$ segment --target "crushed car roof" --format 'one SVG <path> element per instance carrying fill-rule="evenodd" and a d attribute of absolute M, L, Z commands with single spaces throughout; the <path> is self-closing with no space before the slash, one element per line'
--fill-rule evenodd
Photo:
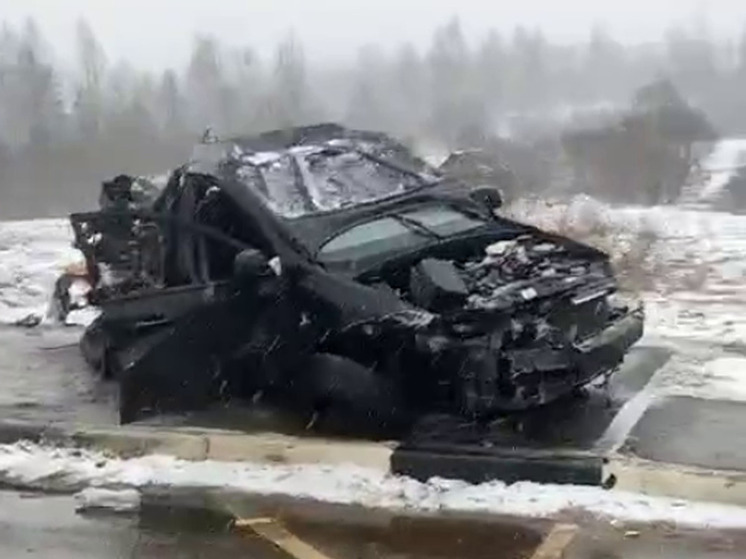
<path fill-rule="evenodd" d="M 385 134 L 349 129 L 336 124 L 322 124 L 274 131 L 255 136 L 207 140 L 196 146 L 187 168 L 188 172 L 208 174 L 242 183 L 264 202 L 274 213 L 284 218 L 292 219 L 338 211 L 384 200 L 412 192 L 433 184 L 439 179 L 438 171 L 411 153 L 408 149 Z"/>

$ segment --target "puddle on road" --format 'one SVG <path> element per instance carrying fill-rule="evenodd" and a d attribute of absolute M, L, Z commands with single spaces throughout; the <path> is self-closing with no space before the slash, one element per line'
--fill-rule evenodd
<path fill-rule="evenodd" d="M 416 559 L 433 557 L 448 558 L 493 559 L 497 557 L 504 559 L 522 559 L 530 556 L 539 544 L 543 536 L 541 532 L 525 526 L 487 521 L 477 522 L 468 520 L 394 517 L 378 525 L 360 522 L 354 524 L 329 521 L 318 522 L 318 519 L 291 517 L 285 523 L 295 534 L 334 557 L 342 557 Z"/>
<path fill-rule="evenodd" d="M 332 559 L 530 559 L 554 523 L 547 520 L 486 517 L 477 513 L 434 517 L 412 513 L 395 513 L 348 505 L 295 501 L 273 497 L 265 497 L 241 502 L 241 519 L 274 517 L 295 535 Z M 603 520 L 586 518 L 566 554 L 566 559 L 739 559 L 746 556 L 746 533 L 711 530 L 702 531 L 678 529 L 672 525 L 611 525 Z M 230 529 L 229 515 L 207 517 L 185 511 L 170 510 L 170 514 L 152 516 L 140 529 L 159 534 L 172 533 L 175 541 L 189 542 L 202 530 L 214 540 L 220 537 L 233 543 L 237 555 L 261 559 L 288 558 L 259 536 L 244 532 L 240 536 Z M 136 557 L 202 557 L 197 555 L 159 555 L 144 554 Z M 142 550 L 151 549 L 148 542 Z"/>
<path fill-rule="evenodd" d="M 294 535 L 332 559 L 423 559 L 428 558 L 459 559 L 463 558 L 476 559 L 527 559 L 532 555 L 544 536 L 545 529 L 542 525 L 518 524 L 514 521 L 479 518 L 438 518 L 422 516 L 398 516 L 392 513 L 353 506 L 315 503 L 284 502 L 275 498 L 259 498 L 249 505 L 243 500 L 241 518 L 275 518 Z M 274 557 L 273 545 L 247 528 L 231 529 L 231 516 L 165 508 L 159 511 L 151 510 L 145 514 L 140 525 L 141 530 L 162 533 L 177 533 L 201 531 L 210 534 L 223 533 L 225 538 L 235 538 L 238 534 L 246 550 L 258 559 Z"/>
<path fill-rule="evenodd" d="M 124 557 L 143 559 L 211 559 L 217 557 L 250 557 L 254 559 L 289 559 L 265 539 L 239 531 L 231 526 L 231 514 L 207 514 L 191 510 L 166 508 L 137 517 L 101 513 L 81 515 L 75 513 L 75 503 L 72 497 L 2 491 L 0 495 L 0 557 L 34 556 L 61 559 L 120 559 Z M 333 559 L 529 559 L 552 526 L 550 521 L 491 518 L 474 514 L 435 518 L 404 513 L 397 514 L 354 506 L 292 501 L 267 497 L 243 502 L 242 518 L 275 517 L 295 535 Z M 671 526 L 612 526 L 600 520 L 586 519 L 568 551 L 567 559 L 736 559 L 744 557 L 746 534 L 713 530 L 702 531 L 678 530 Z"/>
<path fill-rule="evenodd" d="M 387 526 L 356 526 L 325 523 L 325 524 L 290 519 L 286 524 L 293 532 L 333 557 L 388 558 L 404 559 L 447 558 L 493 559 L 497 557 L 504 559 L 522 559 L 530 556 L 541 541 L 541 534 L 528 528 L 495 523 L 449 520 L 393 518 Z"/>

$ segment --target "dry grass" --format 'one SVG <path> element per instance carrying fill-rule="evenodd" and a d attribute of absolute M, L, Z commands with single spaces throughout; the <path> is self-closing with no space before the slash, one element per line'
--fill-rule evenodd
<path fill-rule="evenodd" d="M 588 244 L 609 254 L 613 265 L 623 289 L 638 292 L 657 288 L 660 279 L 665 272 L 666 262 L 661 256 L 660 250 L 662 243 L 656 224 L 642 219 L 625 219 L 613 213 L 610 207 L 587 197 L 578 197 L 568 200 L 521 199 L 507 206 L 503 213 L 509 217 L 573 239 Z"/>

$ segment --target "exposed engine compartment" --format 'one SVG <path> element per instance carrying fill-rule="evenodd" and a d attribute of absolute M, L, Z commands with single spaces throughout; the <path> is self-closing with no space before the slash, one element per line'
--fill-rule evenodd
<path fill-rule="evenodd" d="M 469 290 L 470 296 L 467 304 L 471 307 L 487 306 L 502 292 L 520 287 L 540 278 L 559 279 L 569 284 L 574 283 L 573 278 L 583 278 L 600 277 L 604 275 L 603 263 L 575 256 L 559 245 L 526 235 L 513 240 L 497 242 L 486 247 L 484 259 L 478 260 L 469 260 L 460 268 Z M 527 291 L 521 292 L 524 299 L 529 300 L 535 297 L 530 287 L 526 287 Z"/>
<path fill-rule="evenodd" d="M 467 309 L 499 310 L 523 302 L 529 302 L 551 292 L 565 291 L 600 282 L 607 284 L 612 283 L 604 260 L 590 258 L 585 254 L 578 255 L 558 244 L 530 235 L 522 235 L 516 238 L 487 244 L 479 251 L 473 251 L 458 259 L 448 259 L 436 254 L 420 259 L 404 269 L 400 266 L 382 275 L 384 279 L 379 285 L 395 289 L 400 296 L 417 306 L 438 313 Z"/>

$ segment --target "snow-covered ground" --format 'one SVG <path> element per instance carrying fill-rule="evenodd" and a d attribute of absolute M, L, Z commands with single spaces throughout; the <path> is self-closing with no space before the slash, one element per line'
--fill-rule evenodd
<path fill-rule="evenodd" d="M 128 509 L 137 496 L 131 491 L 118 492 L 108 488 L 117 487 L 138 488 L 150 485 L 226 489 L 261 495 L 287 495 L 339 504 L 358 504 L 369 507 L 399 510 L 486 512 L 529 517 L 549 517 L 578 512 L 629 522 L 671 522 L 681 526 L 721 528 L 746 528 L 746 508 L 688 502 L 675 499 L 657 498 L 597 488 L 517 483 L 509 486 L 498 481 L 477 485 L 435 478 L 425 483 L 356 466 L 294 465 L 259 465 L 248 463 L 213 462 L 190 462 L 163 456 L 154 456 L 125 460 L 108 458 L 101 454 L 86 451 L 46 448 L 27 443 L 0 446 L 0 480 L 28 487 L 85 487 L 79 496 L 82 507 L 110 507 Z"/>
<path fill-rule="evenodd" d="M 584 196 L 568 202 L 523 201 L 513 205 L 509 211 L 539 226 L 577 236 L 611 251 L 619 268 L 637 267 L 640 277 L 631 274 L 632 286 L 647 303 L 647 342 L 674 347 L 676 366 L 656 376 L 650 384 L 658 394 L 682 393 L 703 397 L 746 401 L 746 337 L 746 216 L 664 207 L 610 207 Z M 629 521 L 671 520 L 680 524 L 746 528 L 746 509 L 684 502 L 584 487 L 553 486 L 522 483 L 509 486 L 496 482 L 476 486 L 436 479 L 423 483 L 356 467 L 274 466 L 206 462 L 191 463 L 158 456 L 127 460 L 109 459 L 93 453 L 46 448 L 24 443 L 0 447 L 0 479 L 34 485 L 53 479 L 58 483 L 99 487 L 122 484 L 137 487 L 152 483 L 194 486 L 220 486 L 261 493 L 291 494 L 336 502 L 351 502 L 374 506 L 436 510 L 486 511 L 508 514 L 547 516 L 572 508 Z M 65 220 L 41 220 L 0 224 L 0 322 L 11 323 L 32 313 L 45 313 L 54 280 L 65 264 L 80 257 L 70 246 L 70 232 Z M 97 499 L 117 501 L 118 495 L 98 490 L 80 496 L 89 505 Z"/>
<path fill-rule="evenodd" d="M 746 165 L 746 138 L 729 138 L 718 142 L 715 148 L 709 156 L 702 161 L 702 168 L 707 175 L 706 181 L 699 191 L 699 199 L 703 201 L 710 200 L 717 196 L 732 177 L 739 166 Z"/>
<path fill-rule="evenodd" d="M 12 323 L 31 314 L 45 315 L 55 280 L 62 272 L 65 266 L 78 260 L 82 255 L 71 246 L 72 230 L 66 219 L 45 219 L 29 221 L 0 222 L 0 322 Z"/>

